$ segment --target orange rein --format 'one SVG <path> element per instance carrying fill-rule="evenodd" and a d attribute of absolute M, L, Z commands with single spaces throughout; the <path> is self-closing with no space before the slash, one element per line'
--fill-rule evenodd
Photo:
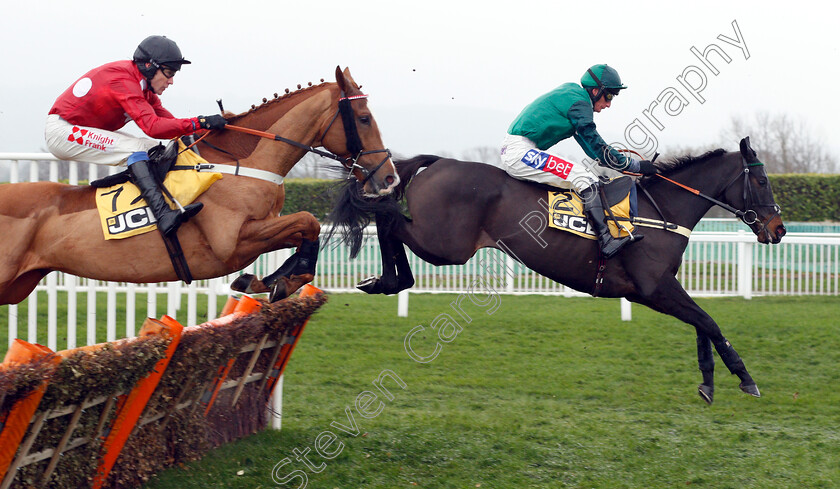
<path fill-rule="evenodd" d="M 275 135 L 267 132 L 262 131 L 244 127 L 227 124 L 224 129 L 228 129 L 236 131 L 269 139 L 275 139 Z"/>
<path fill-rule="evenodd" d="M 656 176 L 665 180 L 690 192 L 694 194 L 699 196 L 701 194 L 698 190 L 675 181 L 659 173 L 655 173 Z M 633 150 L 627 149 L 620 149 L 617 151 L 631 153 L 643 159 L 643 156 L 637 152 Z M 634 176 L 641 176 L 641 173 L 625 172 L 627 171 L 621 173 L 623 173 Z M 654 161 L 658 155 L 658 153 L 653 157 Z"/>

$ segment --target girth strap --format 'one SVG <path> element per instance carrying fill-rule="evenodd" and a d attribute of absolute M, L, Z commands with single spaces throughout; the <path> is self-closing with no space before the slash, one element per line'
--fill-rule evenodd
<path fill-rule="evenodd" d="M 239 165 L 237 160 L 237 165 L 232 165 L 212 163 L 199 164 L 192 168 L 199 172 L 204 171 L 223 173 L 239 176 L 245 176 L 270 182 L 279 185 L 284 184 L 284 177 L 278 174 L 268 171 L 245 167 Z"/>

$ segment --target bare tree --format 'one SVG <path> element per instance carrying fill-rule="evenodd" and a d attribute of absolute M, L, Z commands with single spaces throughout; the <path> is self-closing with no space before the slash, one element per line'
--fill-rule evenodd
<path fill-rule="evenodd" d="M 832 173 L 840 171 L 837 158 L 831 154 L 824 141 L 812 131 L 806 121 L 795 118 L 787 114 L 772 114 L 765 112 L 758 112 L 750 119 L 733 117 L 729 128 L 724 130 L 721 137 L 727 145 L 733 141 L 738 142 L 743 136 L 750 136 L 752 145 L 761 154 L 761 158 L 768 166 L 773 173 Z"/>

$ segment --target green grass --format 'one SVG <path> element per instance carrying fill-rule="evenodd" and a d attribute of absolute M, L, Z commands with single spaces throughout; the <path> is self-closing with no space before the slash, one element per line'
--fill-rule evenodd
<path fill-rule="evenodd" d="M 620 322 L 618 301 L 505 295 L 493 315 L 467 301 L 461 304 L 472 322 L 464 320 L 449 306 L 455 295 L 411 295 L 410 318 L 396 318 L 397 298 L 337 294 L 311 319 L 286 372 L 282 432 L 267 431 L 214 450 L 200 461 L 160 473 L 145 488 L 246 488 L 303 487 L 300 477 L 281 484 L 271 479 L 276 465 L 288 457 L 290 464 L 275 469 L 278 481 L 297 470 L 307 475 L 309 488 L 639 488 L 699 487 L 704 488 L 832 488 L 840 486 L 840 412 L 836 378 L 840 355 L 836 297 L 806 297 L 709 299 L 697 301 L 717 320 L 743 358 L 762 391 L 762 399 L 746 396 L 719 360 L 715 405 L 707 408 L 695 391 L 699 382 L 693 329 L 671 318 L 635 305 L 632 322 Z M 413 337 L 412 347 L 417 355 L 430 355 L 438 339 L 430 322 L 447 312 L 464 328 L 430 363 L 420 364 L 405 353 L 405 336 L 421 323 L 426 329 Z M 368 419 L 353 404 L 364 390 L 380 394 L 369 410 L 382 403 L 382 411 Z M 385 370 L 394 371 L 407 386 L 404 390 L 388 379 L 383 384 L 395 397 L 387 400 L 371 383 Z M 334 434 L 335 442 L 321 452 L 341 452 L 329 460 L 315 452 L 317 438 L 328 431 Z M 353 437 L 330 424 L 350 425 L 345 409 L 350 408 L 361 434 Z M 310 468 L 294 454 L 307 451 Z"/>

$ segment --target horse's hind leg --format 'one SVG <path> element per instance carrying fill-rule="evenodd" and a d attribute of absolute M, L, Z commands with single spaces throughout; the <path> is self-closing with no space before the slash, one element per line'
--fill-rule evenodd
<path fill-rule="evenodd" d="M 704 334 L 698 332 L 697 339 L 697 346 L 698 364 L 704 381 L 698 387 L 698 393 L 710 406 L 713 402 L 714 388 L 714 360 L 711 340 Z"/>
<path fill-rule="evenodd" d="M 703 386 L 707 385 L 711 393 L 713 389 L 713 362 L 709 342 L 715 347 L 721 359 L 732 374 L 736 375 L 741 379 L 740 387 L 743 392 L 760 398 L 759 391 L 754 381 L 748 372 L 741 358 L 722 333 L 719 327 L 712 318 L 695 303 L 679 283 L 675 277 L 669 276 L 660 280 L 655 290 L 646 296 L 628 296 L 628 299 L 647 306 L 655 310 L 675 317 L 695 327 L 698 335 L 698 361 L 704 380 L 700 387 L 700 393 L 706 402 L 712 402 L 712 395 L 707 398 L 703 394 Z"/>

